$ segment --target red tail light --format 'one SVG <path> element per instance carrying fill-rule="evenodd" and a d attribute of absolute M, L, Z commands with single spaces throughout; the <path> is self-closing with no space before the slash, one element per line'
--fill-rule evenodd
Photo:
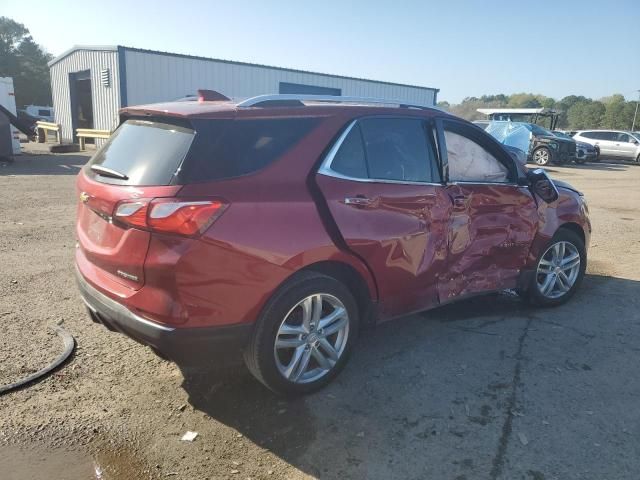
<path fill-rule="evenodd" d="M 113 216 L 113 221 L 127 226 L 166 233 L 189 236 L 193 236 L 201 233 L 218 218 L 226 206 L 223 202 L 216 200 L 188 200 L 173 198 L 160 198 L 151 200 L 147 199 L 140 199 L 133 201 L 123 201 L 117 204 Z"/>

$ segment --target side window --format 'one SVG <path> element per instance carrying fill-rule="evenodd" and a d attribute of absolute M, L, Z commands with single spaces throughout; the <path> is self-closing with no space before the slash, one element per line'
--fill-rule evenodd
<path fill-rule="evenodd" d="M 364 141 L 368 168 L 370 178 L 384 180 L 426 182 L 440 182 L 440 177 L 435 152 L 432 144 L 428 139 L 424 121 L 420 119 L 406 118 L 370 118 L 359 121 Z"/>
<path fill-rule="evenodd" d="M 193 120 L 192 124 L 196 132 L 192 145 L 181 167 L 179 181 L 188 184 L 231 178 L 255 172 L 273 163 L 302 140 L 320 122 L 316 118 L 276 118 L 274 119 L 241 119 L 233 120 L 222 119 L 210 120 Z"/>
<path fill-rule="evenodd" d="M 343 175 L 355 178 L 369 178 L 366 162 L 365 153 L 359 126 L 356 124 L 351 129 L 347 136 L 342 143 L 338 151 L 334 157 L 331 164 L 331 169 Z"/>
<path fill-rule="evenodd" d="M 603 140 L 610 141 L 616 141 L 617 137 L 616 133 L 614 132 L 599 132 L 599 138 Z"/>
<path fill-rule="evenodd" d="M 444 133 L 447 152 L 450 181 L 473 182 L 505 183 L 509 182 L 509 169 L 478 142 L 465 134 L 464 129 L 456 126 L 449 126 L 445 124 Z"/>
<path fill-rule="evenodd" d="M 585 138 L 594 139 L 598 138 L 597 137 L 595 133 L 596 132 L 583 132 L 579 134 L 579 135 Z"/>
<path fill-rule="evenodd" d="M 628 143 L 630 140 L 630 138 L 628 134 L 622 133 L 617 133 L 616 136 L 617 136 L 616 140 L 617 142 L 621 142 Z"/>

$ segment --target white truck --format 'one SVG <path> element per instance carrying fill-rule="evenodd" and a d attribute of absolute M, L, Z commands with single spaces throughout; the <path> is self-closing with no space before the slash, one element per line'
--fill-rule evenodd
<path fill-rule="evenodd" d="M 19 131 L 13 126 L 6 115 L 0 112 L 0 157 L 9 157 L 20 153 Z M 16 116 L 16 106 L 13 85 L 13 79 L 10 77 L 0 77 L 0 104 L 13 115 Z"/>

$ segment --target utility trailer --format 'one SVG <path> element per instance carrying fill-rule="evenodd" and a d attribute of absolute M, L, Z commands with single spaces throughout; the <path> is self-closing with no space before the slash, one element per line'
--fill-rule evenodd
<path fill-rule="evenodd" d="M 556 130 L 556 128 L 560 113 L 555 110 L 544 108 L 479 108 L 477 111 L 486 115 L 488 120 L 523 122 L 537 124 L 549 129 L 550 130 Z M 544 120 L 548 120 L 546 125 Z"/>

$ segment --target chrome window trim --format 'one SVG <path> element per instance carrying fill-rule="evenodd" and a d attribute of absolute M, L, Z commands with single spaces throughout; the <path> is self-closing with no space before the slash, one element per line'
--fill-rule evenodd
<path fill-rule="evenodd" d="M 515 182 L 493 182 L 471 181 L 451 181 L 446 184 L 449 185 L 454 185 L 458 184 L 469 185 L 483 185 L 504 186 L 510 186 L 523 187 Z"/>
<path fill-rule="evenodd" d="M 352 121 L 332 146 L 322 162 L 317 173 L 326 176 L 346 180 L 364 183 L 398 184 L 401 185 L 421 185 L 444 186 L 444 183 L 438 182 L 428 182 L 396 180 L 387 179 L 367 178 L 353 177 L 339 173 L 331 168 L 333 160 L 340 148 L 342 144 L 353 128 L 357 124 L 358 119 Z M 374 117 L 366 117 L 369 118 L 376 118 Z"/>

